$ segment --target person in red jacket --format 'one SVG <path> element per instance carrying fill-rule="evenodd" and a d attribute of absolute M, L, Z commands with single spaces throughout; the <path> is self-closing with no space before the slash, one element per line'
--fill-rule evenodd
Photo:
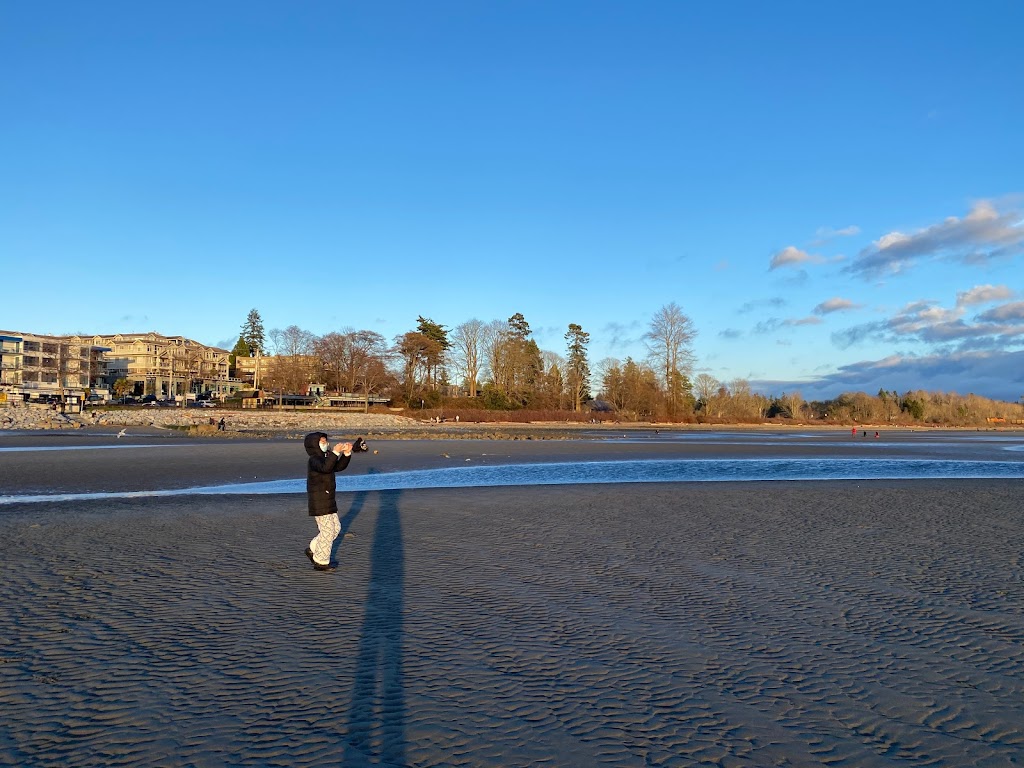
<path fill-rule="evenodd" d="M 336 498 L 336 473 L 342 471 L 348 466 L 354 446 L 350 442 L 338 443 L 331 448 L 327 434 L 320 432 L 306 434 L 303 444 L 308 455 L 307 484 L 308 514 L 316 519 L 319 534 L 311 540 L 305 553 L 317 571 L 331 571 L 338 567 L 330 559 L 334 541 L 340 533 L 340 523 Z"/>

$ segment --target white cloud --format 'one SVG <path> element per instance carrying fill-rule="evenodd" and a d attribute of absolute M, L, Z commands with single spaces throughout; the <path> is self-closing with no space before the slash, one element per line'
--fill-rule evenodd
<path fill-rule="evenodd" d="M 737 310 L 737 314 L 745 314 L 762 307 L 779 308 L 786 306 L 786 299 L 779 297 L 774 297 L 767 299 L 755 300 L 749 301 L 744 304 Z"/>
<path fill-rule="evenodd" d="M 801 318 L 791 318 L 787 319 L 773 318 L 768 318 L 757 323 L 752 332 L 758 334 L 767 334 L 774 333 L 783 328 L 797 327 L 815 325 L 821 324 L 823 321 L 820 317 L 812 316 Z"/>
<path fill-rule="evenodd" d="M 786 266 L 797 265 L 805 263 L 821 263 L 825 261 L 824 257 L 808 253 L 793 246 L 787 246 L 772 257 L 769 268 L 769 271 Z"/>
<path fill-rule="evenodd" d="M 907 333 L 915 333 L 928 328 L 957 321 L 963 316 L 963 309 L 945 309 L 933 302 L 925 301 L 919 301 L 908 304 L 895 316 L 889 322 L 890 326 L 898 332 Z"/>
<path fill-rule="evenodd" d="M 834 229 L 827 227 L 820 227 L 815 234 L 815 240 L 811 243 L 811 247 L 819 247 L 826 244 L 832 240 L 841 237 L 851 237 L 860 234 L 860 229 L 856 224 L 838 229 Z"/>
<path fill-rule="evenodd" d="M 1024 253 L 1024 215 L 1015 209 L 1001 215 L 992 201 L 982 200 L 975 204 L 964 218 L 948 217 L 942 222 L 920 230 L 910 235 L 896 231 L 885 234 L 858 255 L 847 271 L 869 278 L 906 271 L 918 261 L 942 257 L 968 264 L 986 263 L 995 258 L 1015 256 Z"/>
<path fill-rule="evenodd" d="M 1019 301 L 1001 305 L 979 315 L 977 319 L 987 322 L 1003 323 L 1008 322 L 1024 322 L 1024 302 Z"/>
<path fill-rule="evenodd" d="M 903 343 L 910 341 L 934 345 L 938 348 L 960 350 L 987 348 L 999 348 L 1008 349 L 1024 345 L 1024 302 L 1014 302 L 995 307 L 969 320 L 965 319 L 966 310 L 961 302 L 952 308 L 941 307 L 936 301 L 924 300 L 908 304 L 887 320 L 862 324 L 838 331 L 832 335 L 833 343 L 844 349 L 860 342 L 872 339 L 888 342 Z"/>
<path fill-rule="evenodd" d="M 812 311 L 818 315 L 822 315 L 842 311 L 857 309 L 861 308 L 863 305 L 855 303 L 851 300 L 839 297 L 835 297 L 818 304 Z"/>
<path fill-rule="evenodd" d="M 989 285 L 979 285 L 965 291 L 957 292 L 956 299 L 957 306 L 967 306 L 1005 300 L 1011 298 L 1015 295 L 1014 291 L 1004 285 L 997 286 Z"/>

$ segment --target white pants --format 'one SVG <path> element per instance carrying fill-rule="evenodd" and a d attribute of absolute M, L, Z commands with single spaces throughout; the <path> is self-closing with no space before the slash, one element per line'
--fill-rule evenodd
<path fill-rule="evenodd" d="M 337 513 L 319 515 L 314 517 L 319 529 L 318 535 L 310 542 L 309 547 L 314 554 L 314 562 L 321 565 L 329 565 L 333 543 L 340 532 L 340 521 Z"/>

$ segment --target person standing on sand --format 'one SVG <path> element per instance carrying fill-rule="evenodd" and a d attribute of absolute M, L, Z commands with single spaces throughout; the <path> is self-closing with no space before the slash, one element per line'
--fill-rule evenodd
<path fill-rule="evenodd" d="M 340 521 L 337 513 L 335 473 L 343 471 L 350 463 L 353 447 L 352 443 L 338 443 L 331 449 L 326 433 L 315 432 L 305 435 L 304 446 L 308 455 L 307 484 L 308 514 L 316 519 L 319 534 L 311 540 L 305 552 L 316 570 L 327 571 L 336 569 L 337 565 L 330 560 L 333 543 L 340 532 Z"/>
<path fill-rule="evenodd" d="M 368 451 L 368 446 L 361 436 L 353 442 L 338 443 L 331 449 L 326 433 L 315 432 L 305 435 L 304 446 L 308 456 L 307 482 L 308 514 L 315 517 L 319 532 L 304 551 L 316 570 L 327 571 L 336 569 L 337 565 L 329 560 L 334 541 L 340 532 L 340 521 L 337 513 L 335 473 L 342 471 L 348 466 L 353 451 Z"/>

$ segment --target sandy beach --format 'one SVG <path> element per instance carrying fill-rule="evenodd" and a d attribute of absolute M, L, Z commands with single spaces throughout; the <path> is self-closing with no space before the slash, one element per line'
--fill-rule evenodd
<path fill-rule="evenodd" d="M 1019 480 L 615 484 L 352 492 L 339 497 L 343 527 L 336 573 L 315 573 L 301 551 L 315 531 L 302 494 L 118 498 L 0 505 L 0 764 L 26 766 L 564 766 L 766 766 L 1019 765 L 1024 758 L 1024 526 Z M 138 436 L 134 449 L 74 450 L 76 438 L 26 435 L 0 440 L 0 493 L 121 491 L 303 476 L 295 441 L 174 441 L 157 432 Z M 656 443 L 461 441 L 380 442 L 352 470 L 432 468 L 467 461 L 563 461 L 572 458 L 661 457 L 684 449 Z M 772 448 L 726 444 L 685 447 L 694 454 L 763 455 Z"/>

